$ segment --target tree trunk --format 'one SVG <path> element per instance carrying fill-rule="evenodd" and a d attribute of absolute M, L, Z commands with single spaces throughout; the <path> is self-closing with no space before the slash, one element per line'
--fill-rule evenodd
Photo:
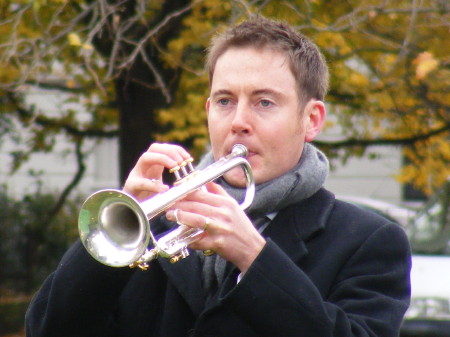
<path fill-rule="evenodd" d="M 117 81 L 117 96 L 120 114 L 119 127 L 120 131 L 119 136 L 120 184 L 124 183 L 130 171 L 134 166 L 141 154 L 146 151 L 150 144 L 155 141 L 155 133 L 161 131 L 160 127 L 155 118 L 155 110 L 168 106 L 160 90 L 156 89 L 150 89 L 132 81 L 128 81 L 123 78 Z"/>
<path fill-rule="evenodd" d="M 139 55 L 135 60 L 130 70 L 122 74 L 116 82 L 116 90 L 118 107 L 120 115 L 119 121 L 120 183 L 123 184 L 140 155 L 148 149 L 149 145 L 155 141 L 155 134 L 162 131 L 163 127 L 157 122 L 156 111 L 163 108 L 167 108 L 171 103 L 163 94 L 163 89 L 159 87 L 158 81 Z M 162 79 L 171 98 L 173 98 L 178 85 L 178 70 L 169 68 L 159 60 L 159 48 L 166 48 L 169 41 L 177 36 L 181 29 L 181 21 L 188 12 L 171 19 L 158 34 L 154 39 L 155 45 L 147 46 L 146 56 L 153 65 Z M 190 2 L 185 0 L 171 0 L 165 2 L 161 10 L 155 18 L 153 24 L 159 23 L 167 16 L 186 6 Z M 152 24 L 145 27 L 138 27 L 139 35 L 143 34 Z M 131 6 L 127 9 L 131 12 Z"/>

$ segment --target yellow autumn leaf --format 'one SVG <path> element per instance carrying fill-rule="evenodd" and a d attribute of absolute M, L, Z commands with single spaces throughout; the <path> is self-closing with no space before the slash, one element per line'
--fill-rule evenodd
<path fill-rule="evenodd" d="M 85 43 L 82 45 L 82 49 L 88 50 L 92 50 L 93 49 L 93 45 L 89 43 Z"/>
<path fill-rule="evenodd" d="M 71 33 L 68 35 L 69 45 L 74 46 L 81 46 L 81 40 L 77 33 Z"/>
<path fill-rule="evenodd" d="M 417 58 L 415 59 L 413 63 L 417 65 L 416 68 L 416 77 L 417 79 L 421 79 L 425 78 L 428 74 L 429 73 L 435 69 L 436 69 L 439 63 L 430 52 L 424 52 L 420 54 L 419 54 Z"/>
<path fill-rule="evenodd" d="M 73 80 L 67 80 L 66 82 L 66 86 L 69 88 L 75 88 L 76 84 L 77 83 Z"/>

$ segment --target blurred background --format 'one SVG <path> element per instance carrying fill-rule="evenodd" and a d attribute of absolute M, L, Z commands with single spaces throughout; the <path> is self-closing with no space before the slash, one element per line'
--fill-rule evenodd
<path fill-rule="evenodd" d="M 330 70 L 330 89 L 327 98 L 328 119 L 325 130 L 315 143 L 330 159 L 333 169 L 325 186 L 342 198 L 390 218 L 404 228 L 410 239 L 413 250 L 413 302 L 406 316 L 402 336 L 450 336 L 450 217 L 449 213 L 450 141 L 450 4 L 444 0 L 234 0 L 68 1 L 64 0 L 0 1 L 0 336 L 23 336 L 23 317 L 30 299 L 48 274 L 55 268 L 63 253 L 78 236 L 77 223 L 79 207 L 88 195 L 101 188 L 119 188 L 139 156 L 154 141 L 183 144 L 197 159 L 209 148 L 204 107 L 208 94 L 208 79 L 203 67 L 205 49 L 212 36 L 226 26 L 257 14 L 288 21 L 313 40 L 325 54 Z"/>

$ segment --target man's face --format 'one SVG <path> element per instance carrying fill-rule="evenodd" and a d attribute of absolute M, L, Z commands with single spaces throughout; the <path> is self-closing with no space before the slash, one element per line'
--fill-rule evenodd
<path fill-rule="evenodd" d="M 268 181 L 281 175 L 291 169 L 299 160 L 303 149 L 305 138 L 306 116 L 300 112 L 300 104 L 296 88 L 296 81 L 289 68 L 288 58 L 282 53 L 268 49 L 240 48 L 233 48 L 226 51 L 217 61 L 213 77 L 210 96 L 206 105 L 211 144 L 213 153 L 216 160 L 221 157 L 229 154 L 234 144 L 240 143 L 246 145 L 249 151 L 248 160 L 252 166 L 255 182 L 259 184 Z M 246 183 L 241 169 L 235 169 L 224 176 L 231 185 L 242 186 Z"/>

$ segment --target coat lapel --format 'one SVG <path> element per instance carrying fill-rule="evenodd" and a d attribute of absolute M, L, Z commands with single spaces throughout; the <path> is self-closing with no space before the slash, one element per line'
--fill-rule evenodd
<path fill-rule="evenodd" d="M 292 205 L 281 211 L 277 215 L 264 233 L 265 237 L 270 237 L 293 261 L 297 261 L 308 253 L 306 244 L 316 233 L 324 228 L 335 199 L 333 194 L 323 188 L 311 197 L 301 203 Z"/>
<path fill-rule="evenodd" d="M 193 312 L 197 315 L 202 311 L 205 303 L 204 292 L 202 288 L 201 271 L 201 262 L 199 257 L 196 252 L 190 250 L 190 256 L 175 263 L 171 263 L 169 259 L 159 257 L 157 261 L 158 261 L 169 280 L 174 286 L 185 300 Z M 165 217 L 161 217 L 152 224 L 152 231 L 156 237 L 161 236 L 169 230 L 177 226 L 175 223 L 167 221 Z"/>
<path fill-rule="evenodd" d="M 185 300 L 195 315 L 199 315 L 202 310 L 203 310 L 205 302 L 204 292 L 202 287 L 201 274 L 201 266 L 200 259 L 196 252 L 191 251 L 191 254 L 186 258 L 175 263 L 170 263 L 169 259 L 162 258 L 158 259 L 161 266 L 170 281 Z"/>

